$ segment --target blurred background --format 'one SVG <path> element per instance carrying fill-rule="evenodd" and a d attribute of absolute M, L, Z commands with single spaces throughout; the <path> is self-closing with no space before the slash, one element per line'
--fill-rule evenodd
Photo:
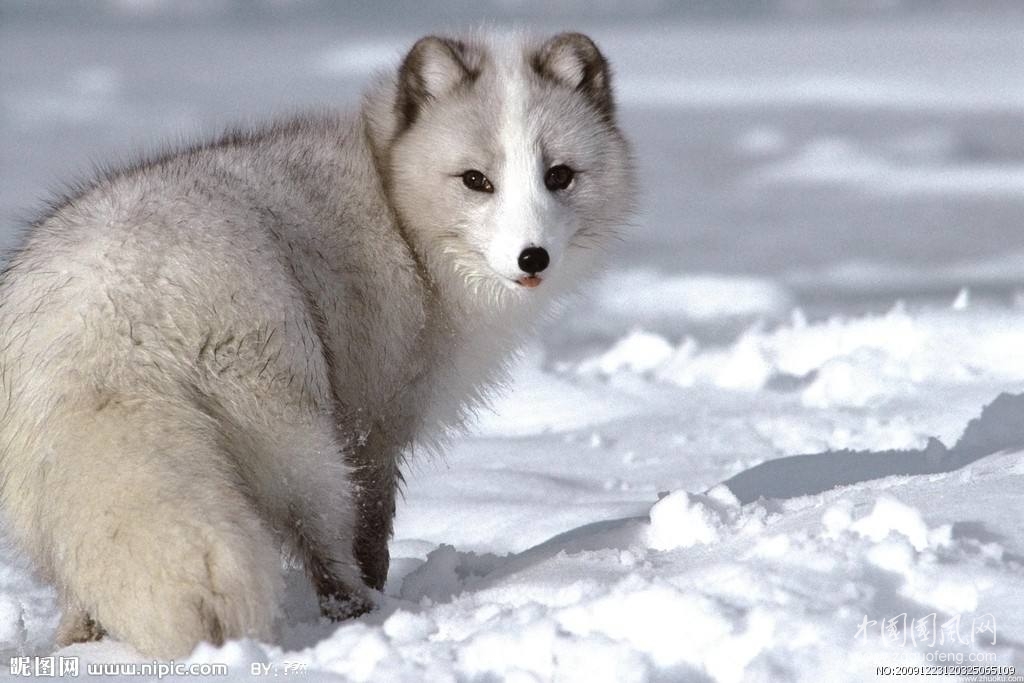
<path fill-rule="evenodd" d="M 444 3 L 257 0 L 0 0 L 0 247 L 15 243 L 19 222 L 31 217 L 47 194 L 103 165 L 243 123 L 319 106 L 353 107 L 372 72 L 395 64 L 414 39 L 427 32 L 458 31 L 467 27 L 519 25 L 547 33 L 568 29 L 588 31 L 615 65 L 623 126 L 635 143 L 641 194 L 635 225 L 609 264 L 601 289 L 602 311 L 581 308 L 559 332 L 586 342 L 636 324 L 666 333 L 728 337 L 752 319 L 782 319 L 798 306 L 810 317 L 889 308 L 897 298 L 913 303 L 953 299 L 962 287 L 1001 306 L 1020 305 L 1024 283 L 1024 4 L 1013 0 L 595 0 L 552 3 L 539 0 L 452 0 Z"/>

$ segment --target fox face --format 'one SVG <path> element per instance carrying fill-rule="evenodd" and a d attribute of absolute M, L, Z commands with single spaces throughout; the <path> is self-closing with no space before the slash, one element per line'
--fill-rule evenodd
<path fill-rule="evenodd" d="M 390 191 L 405 231 L 432 271 L 496 300 L 513 300 L 571 288 L 596 266 L 596 259 L 630 210 L 632 190 L 628 145 L 616 126 L 608 64 L 592 41 L 582 34 L 561 34 L 539 45 L 515 37 L 478 43 L 433 37 L 422 38 L 407 55 L 399 72 L 395 101 L 396 133 L 390 152 Z"/>

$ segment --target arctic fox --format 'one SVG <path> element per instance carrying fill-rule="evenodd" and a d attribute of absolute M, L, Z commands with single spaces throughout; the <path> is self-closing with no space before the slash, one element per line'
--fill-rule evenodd
<path fill-rule="evenodd" d="M 342 619 L 370 609 L 385 581 L 400 465 L 412 448 L 436 449 L 501 380 L 509 356 L 557 300 L 582 282 L 631 206 L 632 174 L 627 143 L 617 126 L 608 63 L 584 34 L 565 33 L 541 42 L 525 36 L 425 37 L 416 43 L 395 72 L 378 80 L 353 115 L 305 116 L 243 131 L 106 173 L 54 204 L 31 228 L 0 279 L 0 499 L 8 526 L 61 597 L 60 645 L 110 634 L 150 657 L 182 657 L 200 642 L 242 637 L 271 640 L 283 588 L 281 548 L 300 555 L 327 617 Z"/>

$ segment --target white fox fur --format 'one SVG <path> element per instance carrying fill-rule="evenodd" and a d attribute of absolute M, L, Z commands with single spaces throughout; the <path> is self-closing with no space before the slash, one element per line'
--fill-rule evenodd
<path fill-rule="evenodd" d="M 151 657 L 182 657 L 199 642 L 248 636 L 270 641 L 282 588 L 280 551 L 285 543 L 301 555 L 327 615 L 341 619 L 368 610 L 385 580 L 400 461 L 414 446 L 432 448 L 464 421 L 502 374 L 507 358 L 557 300 L 582 282 L 632 202 L 628 147 L 617 127 L 607 64 L 591 40 L 579 34 L 561 34 L 544 42 L 522 37 L 422 38 L 394 74 L 379 79 L 356 114 L 301 117 L 241 132 L 103 174 L 56 203 L 31 228 L 0 279 L 0 499 L 8 526 L 63 600 L 59 644 L 111 634 Z M 541 246 L 551 263 L 540 273 L 522 271 L 520 253 Z M 551 190 L 545 173 L 558 164 L 576 171 L 568 186 Z M 488 178 L 492 191 L 475 191 L 463 175 L 472 168 Z"/>

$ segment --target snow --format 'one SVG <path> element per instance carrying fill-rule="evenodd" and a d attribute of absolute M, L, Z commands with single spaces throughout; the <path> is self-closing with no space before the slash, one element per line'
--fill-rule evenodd
<path fill-rule="evenodd" d="M 928 528 L 923 520 L 919 511 L 887 496 L 882 496 L 877 499 L 871 512 L 849 527 L 853 532 L 877 542 L 884 540 L 892 533 L 901 535 L 918 551 L 924 551 L 928 546 Z"/>
<path fill-rule="evenodd" d="M 636 330 L 618 342 L 606 352 L 582 364 L 580 368 L 581 373 L 598 373 L 609 376 L 621 371 L 636 373 L 645 373 L 658 367 L 674 355 L 674 347 L 663 337 L 640 330 Z"/>
<path fill-rule="evenodd" d="M 248 680 L 254 664 L 279 676 L 304 670 L 316 680 L 386 681 L 857 681 L 875 677 L 876 666 L 960 664 L 1019 666 L 1024 660 L 1024 510 L 1019 503 L 1024 477 L 1024 222 L 1020 18 L 937 16 L 874 22 L 691 22 L 672 14 L 656 24 L 622 22 L 589 26 L 614 60 L 626 128 L 635 140 L 641 175 L 640 215 L 597 279 L 525 350 L 510 389 L 442 459 L 413 458 L 398 513 L 389 579 L 377 611 L 342 625 L 319 620 L 313 591 L 299 571 L 290 568 L 285 612 L 275 644 L 246 640 L 198 647 L 189 662 L 229 664 L 229 680 Z M 415 14 L 393 31 L 377 16 L 270 23 L 146 24 L 171 5 L 131 3 L 128 24 L 38 22 L 11 14 L 0 27 L 0 219 L 6 224 L 49 186 L 98 160 L 242 119 L 324 102 L 353 103 L 367 77 L 442 19 Z M 11 657 L 56 655 L 93 663 L 144 662 L 129 646 L 109 639 L 53 650 L 58 613 L 52 588 L 32 576 L 22 556 L 0 538 L 0 676 Z M 169 61 L 183 44 L 196 56 Z M 39 60 L 39 44 L 63 46 Z"/>
<path fill-rule="evenodd" d="M 617 271 L 614 276 L 600 279 L 593 288 L 593 296 L 601 302 L 601 313 L 605 316 L 611 315 L 621 319 L 646 320 L 659 320 L 667 317 L 698 321 L 728 317 L 771 316 L 791 309 L 793 301 L 789 291 L 770 280 L 758 278 L 724 277 L 712 274 L 676 276 L 638 269 L 626 271 Z"/>
<path fill-rule="evenodd" d="M 781 182 L 812 185 L 831 184 L 853 184 L 870 192 L 896 194 L 920 194 L 927 193 L 944 195 L 971 194 L 990 195 L 996 193 L 1019 194 L 1024 188 L 1024 163 L 963 163 L 953 164 L 933 161 L 909 164 L 904 160 L 887 158 L 863 149 L 847 140 L 828 138 L 811 141 L 791 157 L 756 170 L 750 181 L 771 186 Z"/>
<path fill-rule="evenodd" d="M 739 503 L 726 487 L 717 487 L 711 491 L 718 500 L 708 496 L 690 494 L 684 491 L 676 491 L 668 494 L 659 500 L 649 511 L 648 548 L 664 551 L 690 547 L 696 544 L 710 544 L 720 539 L 722 531 L 737 514 Z"/>
<path fill-rule="evenodd" d="M 485 428 L 457 443 L 447 461 L 415 463 L 397 521 L 393 567 L 380 611 L 336 626 L 318 620 L 308 585 L 292 573 L 281 646 L 246 641 L 197 649 L 190 662 L 227 662 L 240 679 L 254 662 L 335 674 L 343 680 L 677 680 L 705 676 L 712 680 L 861 680 L 895 658 L 879 627 L 857 636 L 862 619 L 961 619 L 961 639 L 932 647 L 906 645 L 901 653 L 967 659 L 988 652 L 1004 665 L 1019 662 L 1024 623 L 1019 579 L 1024 551 L 1019 533 L 1024 517 L 1017 500 L 1023 480 L 1024 397 L 999 391 L 1020 388 L 1024 371 L 998 357 L 1024 342 L 1024 321 L 1016 310 L 970 306 L 955 309 L 947 305 L 809 322 L 799 316 L 771 331 L 755 326 L 732 345 L 756 348 L 769 372 L 807 375 L 846 358 L 876 379 L 870 406 L 839 391 L 830 403 L 807 399 L 821 378 L 781 387 L 769 380 L 737 387 L 720 368 L 699 383 L 677 381 L 679 352 L 692 364 L 719 353 L 747 368 L 732 350 L 676 347 L 654 335 L 627 331 L 604 352 L 557 368 L 526 359 L 519 382 Z M 55 616 L 52 601 L 35 614 L 24 597 L 50 593 L 14 569 L 5 569 L 8 579 L 0 596 L 0 634 L 5 652 L 49 652 Z M 74 646 L 58 653 L 97 662 L 134 656 L 121 644 L 105 641 Z M 989 614 L 997 619 L 997 644 L 970 642 L 971 624 Z M 882 416 L 898 417 L 914 439 L 896 438 Z M 772 445 L 772 424 L 787 414 L 783 447 Z M 575 420 L 529 421 L 537 406 Z M 824 444 L 798 456 L 791 443 Z M 949 433 L 948 447 L 926 435 Z M 852 441 L 869 451 L 840 451 Z M 978 395 L 992 397 L 980 412 Z M 904 372 L 884 372 L 899 361 Z"/>

